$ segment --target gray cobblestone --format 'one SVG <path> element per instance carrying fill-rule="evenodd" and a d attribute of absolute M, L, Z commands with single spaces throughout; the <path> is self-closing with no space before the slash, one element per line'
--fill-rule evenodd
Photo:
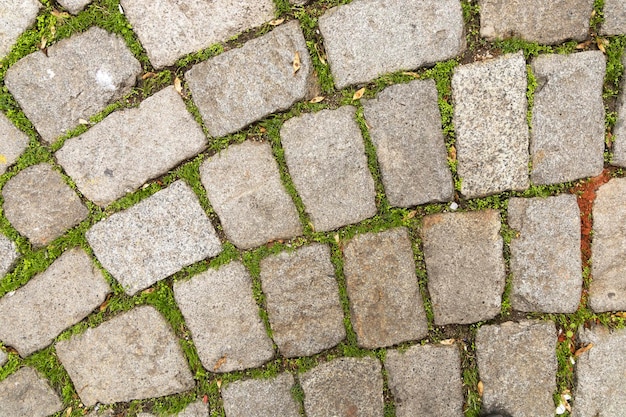
<path fill-rule="evenodd" d="M 617 115 L 618 117 L 615 125 L 613 129 L 613 144 L 612 148 L 613 152 L 611 162 L 612 165 L 616 165 L 622 167 L 626 167 L 626 88 L 622 88 L 619 95 L 617 107 Z M 622 65 L 626 66 L 626 53 L 622 57 Z"/>
<path fill-rule="evenodd" d="M 24 367 L 0 382 L 0 410 L 3 416 L 12 417 L 24 416 L 33 417 L 45 417 L 62 410 L 63 406 L 58 396 L 47 383 L 33 368 L 28 367 Z"/>
<path fill-rule="evenodd" d="M 19 130 L 13 124 L 4 114 L 0 112 L 0 137 L 2 137 L 2 141 L 0 141 L 0 175 L 6 172 L 7 168 L 16 162 L 19 157 L 27 147 L 29 143 L 29 139 L 27 135 Z"/>
<path fill-rule="evenodd" d="M 39 10 L 42 6 L 40 2 L 36 0 L 4 0 L 0 5 L 0 27 L 2 27 L 2 32 L 0 35 L 0 59 L 8 55 L 19 36 L 35 22 Z"/>
<path fill-rule="evenodd" d="M 600 32 L 601 35 L 619 35 L 626 34 L 626 3 L 622 0 L 604 0 L 603 14 L 604 20 L 601 25 Z"/>
<path fill-rule="evenodd" d="M 274 378 L 266 380 L 258 380 L 236 381 L 226 386 L 222 391 L 222 395 L 226 417 L 300 417 L 299 406 L 290 393 L 294 385 L 294 379 L 292 374 L 284 373 Z"/>
<path fill-rule="evenodd" d="M 86 6 L 92 2 L 92 0 L 58 0 L 58 3 L 71 13 L 75 15 L 82 11 Z"/>
<path fill-rule="evenodd" d="M 6 237 L 2 234 L 0 234 L 0 280 L 6 273 L 10 272 L 16 261 L 20 255 L 16 247 L 15 243 Z"/>
<path fill-rule="evenodd" d="M 8 360 L 8 356 L 6 352 L 4 350 L 0 349 L 0 367 L 2 367 Z"/>

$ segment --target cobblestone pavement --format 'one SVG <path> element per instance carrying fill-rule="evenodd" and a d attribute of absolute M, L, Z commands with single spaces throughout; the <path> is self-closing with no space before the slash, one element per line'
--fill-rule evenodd
<path fill-rule="evenodd" d="M 156 417 L 339 417 L 480 416 L 493 412 L 512 417 L 626 417 L 626 94 L 621 82 L 626 60 L 626 0 L 211 0 L 0 0 L 0 332 L 0 417 Z"/>

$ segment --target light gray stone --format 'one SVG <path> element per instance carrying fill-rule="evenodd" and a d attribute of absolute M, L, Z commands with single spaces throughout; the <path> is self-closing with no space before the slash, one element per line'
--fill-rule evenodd
<path fill-rule="evenodd" d="M 352 84 L 363 83 L 389 72 L 412 69 L 445 60 L 459 55 L 465 48 L 464 26 L 461 5 L 458 0 L 426 0 L 422 1 L 402 0 L 356 0 L 348 4 L 333 8 L 320 17 L 319 24 L 335 85 L 340 89 Z"/>
<path fill-rule="evenodd" d="M 200 205 L 197 197 L 188 185 L 183 181 L 178 181 L 127 210 L 115 214 L 96 224 L 86 233 L 86 237 L 96 256 L 103 266 L 120 282 L 127 294 L 132 295 L 143 289 L 191 264 L 219 254 L 222 249 L 214 228 Z"/>
<path fill-rule="evenodd" d="M 315 87 L 316 82 L 311 61 L 303 34 L 297 21 L 292 21 L 276 28 L 264 36 L 246 42 L 243 47 L 226 52 L 205 62 L 196 65 L 185 74 L 194 101 L 197 105 L 210 135 L 217 137 L 232 133 L 272 113 L 288 109 L 296 102 L 305 99 Z M 294 73 L 294 61 L 297 53 L 302 67 Z"/>
<path fill-rule="evenodd" d="M 284 357 L 310 356 L 332 347 L 345 338 L 344 318 L 339 295 L 339 289 L 334 273 L 334 268 L 330 260 L 330 249 L 326 245 L 315 244 L 299 249 L 292 253 L 284 252 L 264 259 L 260 262 L 262 289 L 266 297 L 266 305 L 272 330 L 273 339 Z"/>
<path fill-rule="evenodd" d="M 14 348 L 24 357 L 51 344 L 54 338 L 67 328 L 81 321 L 103 302 L 110 289 L 103 275 L 96 267 L 89 256 L 81 248 L 74 248 L 61 255 L 47 270 L 31 279 L 26 285 L 0 298 L 0 315 L 3 319 L 0 323 L 0 341 Z"/>
<path fill-rule="evenodd" d="M 500 313 L 501 299 L 505 285 L 505 270 L 503 256 L 503 242 L 500 232 L 500 212 L 493 210 L 437 214 L 424 217 L 422 234 L 424 247 L 424 254 L 428 277 L 428 289 L 431 297 L 435 325 L 457 324 L 467 324 L 490 319 Z"/>
<path fill-rule="evenodd" d="M 619 35 L 626 34 L 626 1 L 622 0 L 605 0 L 603 10 L 604 21 L 601 26 L 600 33 L 602 35 Z"/>
<path fill-rule="evenodd" d="M 10 53 L 13 46 L 21 34 L 27 30 L 33 24 L 42 5 L 38 0 L 3 0 L 0 4 L 0 58 L 3 58 Z"/>
<path fill-rule="evenodd" d="M 589 29 L 589 23 L 594 5 L 594 0 L 555 0 L 548 2 L 541 0 L 479 0 L 480 12 L 480 35 L 491 40 L 498 38 L 520 37 L 525 40 L 542 44 L 555 44 L 560 43 L 568 39 L 583 40 L 587 38 Z"/>
<path fill-rule="evenodd" d="M 257 27 L 274 18 L 275 7 L 272 0 L 220 0 L 193 2 L 174 0 L 162 0 L 157 2 L 146 0 L 121 0 L 121 5 L 138 38 L 144 47 L 153 66 L 157 68 L 173 65 L 177 59 L 189 53 L 198 51 L 217 43 L 225 41 L 233 36 L 252 28 Z"/>
<path fill-rule="evenodd" d="M 110 410 L 106 410 L 100 411 L 99 409 L 93 411 L 86 415 L 86 417 L 114 417 L 113 411 L 109 409 Z M 138 413 L 137 417 L 141 417 L 142 413 Z"/>
<path fill-rule="evenodd" d="M 48 164 L 42 163 L 25 169 L 7 182 L 1 191 L 4 198 L 4 214 L 15 229 L 28 238 L 35 247 L 45 246 L 85 219 L 89 212 L 74 191 L 64 182 L 63 177 Z"/>
<path fill-rule="evenodd" d="M 56 158 L 84 195 L 98 205 L 105 206 L 128 193 L 136 190 L 148 180 L 160 176 L 177 165 L 201 152 L 206 147 L 206 139 L 200 127 L 187 110 L 183 100 L 173 87 L 167 87 L 142 102 L 139 107 L 115 112 L 80 136 L 67 140 L 64 145 L 56 154 Z"/>
<path fill-rule="evenodd" d="M 272 150 L 270 144 L 247 141 L 241 144 L 233 145 L 206 161 L 200 168 L 201 179 L 212 205 L 219 217 L 227 238 L 241 249 L 249 249 L 273 240 L 291 238 L 303 233 L 296 207 L 281 182 L 277 164 L 272 155 Z"/>
<path fill-rule="evenodd" d="M 11 270 L 20 255 L 16 247 L 15 243 L 2 234 L 0 234 L 0 279 Z"/>
<path fill-rule="evenodd" d="M 315 229 L 319 231 L 328 231 L 350 224 L 359 222 L 376 214 L 374 182 L 369 171 L 361 132 L 355 120 L 355 107 L 345 106 L 335 110 L 324 110 L 292 118 L 283 124 L 280 134 L 290 175 Z"/>
<path fill-rule="evenodd" d="M 411 242 L 406 228 L 397 228 L 382 232 L 357 235 L 344 246 L 344 272 L 349 300 L 352 325 L 356 333 L 358 345 L 365 348 L 376 348 L 394 345 L 406 341 L 420 339 L 427 335 L 428 325 L 415 271 Z"/>
<path fill-rule="evenodd" d="M 552 417 L 556 414 L 552 396 L 556 388 L 556 379 L 557 363 L 556 354 L 557 336 L 554 322 L 524 321 L 520 323 L 507 322 L 500 325 L 485 325 L 479 329 L 476 338 L 476 349 L 479 374 L 484 388 L 482 399 L 484 413 L 501 413 L 522 417 Z"/>
<path fill-rule="evenodd" d="M 57 0 L 59 4 L 71 13 L 75 15 L 84 9 L 88 4 L 92 2 L 92 0 Z"/>
<path fill-rule="evenodd" d="M 6 86 L 16 99 L 26 115 L 46 142 L 51 143 L 78 125 L 80 119 L 86 119 L 101 111 L 109 104 L 129 92 L 141 71 L 141 67 L 126 45 L 123 39 L 100 28 L 94 27 L 84 32 L 60 41 L 47 49 L 47 55 L 40 50 L 21 59 L 7 70 L 5 80 Z"/>
<path fill-rule="evenodd" d="M 189 281 L 175 283 L 174 288 L 175 299 L 191 332 L 201 361 L 205 368 L 212 372 L 227 372 L 257 367 L 270 360 L 274 355 L 272 341 L 267 335 L 264 325 L 259 315 L 259 309 L 253 298 L 251 276 L 240 262 L 233 262 L 216 270 L 210 270 L 195 276 Z"/>
<path fill-rule="evenodd" d="M 527 122 L 527 84 L 526 63 L 522 52 L 486 61 L 456 67 L 452 80 L 452 86 L 454 98 L 454 120 L 458 161 L 458 174 L 462 181 L 461 192 L 467 198 L 478 197 L 510 190 L 523 190 L 529 187 L 528 162 L 529 132 Z"/>
<path fill-rule="evenodd" d="M 0 349 L 0 367 L 4 365 L 8 360 L 8 356 L 6 352 L 4 350 Z"/>
<path fill-rule="evenodd" d="M 580 212 L 575 195 L 562 195 L 553 197 L 524 199 L 520 198 L 509 199 L 508 212 L 509 226 L 519 232 L 510 242 L 512 282 L 510 300 L 513 309 L 528 312 L 563 313 L 574 313 L 578 309 L 583 281 L 580 249 L 581 239 Z"/>
<path fill-rule="evenodd" d="M 24 367 L 0 382 L 0 415 L 10 417 L 26 416 L 31 417 L 45 417 L 62 410 L 63 406 L 58 396 L 55 392 L 48 384 L 33 368 L 28 367 Z"/>
<path fill-rule="evenodd" d="M 530 64 L 538 84 L 534 94 L 534 105 L 532 111 L 531 150 L 532 164 L 531 181 L 536 184 L 554 184 L 599 175 L 604 165 L 604 149 L 605 115 L 602 95 L 606 64 L 604 54 L 599 51 L 589 51 L 568 55 L 552 54 L 539 56 Z"/>
<path fill-rule="evenodd" d="M 178 342 L 170 327 L 162 316 L 152 306 L 141 306 L 119 315 L 95 328 L 90 328 L 82 334 L 56 343 L 56 352 L 62 364 L 67 371 L 83 404 L 89 406 L 99 403 L 125 402 L 130 400 L 156 397 L 178 393 L 192 389 L 194 385 L 194 381 Z"/>
<path fill-rule="evenodd" d="M 255 380 L 237 381 L 227 385 L 222 391 L 222 395 L 226 417 L 300 417 L 299 405 L 294 399 L 291 394 L 291 390 L 294 385 L 294 379 L 292 375 L 288 373 L 283 373 L 274 378 L 266 380 Z"/>
<path fill-rule="evenodd" d="M 622 167 L 626 167 L 626 87 L 623 83 L 619 96 L 617 107 L 617 121 L 613 129 L 613 152 L 611 162 L 612 165 L 616 165 Z M 626 66 L 626 54 L 623 54 L 622 59 L 622 65 Z M 623 80 L 626 80 L 626 77 L 622 77 Z"/>
<path fill-rule="evenodd" d="M 0 175 L 6 172 L 7 168 L 17 161 L 18 158 L 27 147 L 29 143 L 29 139 L 27 135 L 18 129 L 13 124 L 4 114 L 0 112 Z"/>
<path fill-rule="evenodd" d="M 383 417 L 383 384 L 380 361 L 372 357 L 352 358 L 345 357 L 336 359 L 318 366 L 300 376 L 300 382 L 305 394 L 304 405 L 307 417 L 332 417 L 336 416 Z"/>
<path fill-rule="evenodd" d="M 433 80 L 418 80 L 405 84 L 400 84 L 389 87 L 380 93 L 375 100 L 363 100 L 364 114 L 372 141 L 375 146 L 385 191 L 390 204 L 394 206 L 407 207 L 432 202 L 450 201 L 454 194 L 452 176 L 447 164 L 447 156 L 441 124 L 441 116 L 438 105 L 437 91 Z"/>
<path fill-rule="evenodd" d="M 209 417 L 209 409 L 208 405 L 201 400 L 195 402 L 188 405 L 183 411 L 180 412 L 175 416 L 180 417 Z"/>
<path fill-rule="evenodd" d="M 461 378 L 460 357 L 457 345 L 448 346 L 427 344 L 422 346 L 414 346 L 402 353 L 395 350 L 388 350 L 385 361 L 385 368 L 388 373 L 389 387 L 393 395 L 396 406 L 396 417 L 426 416 L 463 416 L 464 395 Z"/>

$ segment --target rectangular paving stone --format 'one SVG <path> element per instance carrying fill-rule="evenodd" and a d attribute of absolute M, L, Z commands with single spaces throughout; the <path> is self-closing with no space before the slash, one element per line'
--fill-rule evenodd
<path fill-rule="evenodd" d="M 282 355 L 287 357 L 310 356 L 332 347 L 345 338 L 344 317 L 339 295 L 339 290 L 330 258 L 330 250 L 327 245 L 314 244 L 299 249 L 293 253 L 283 252 L 263 259 L 260 264 L 262 289 L 266 297 L 266 305 L 272 330 L 272 336 Z"/>
<path fill-rule="evenodd" d="M 604 166 L 604 131 L 605 115 L 602 95 L 606 64 L 604 54 L 599 51 L 589 51 L 567 55 L 555 54 L 542 55 L 534 59 L 531 64 L 533 72 L 538 84 L 534 94 L 534 103 L 532 111 L 531 150 L 532 166 L 531 179 L 534 184 L 554 184 L 599 175 Z"/>
<path fill-rule="evenodd" d="M 611 164 L 626 168 L 626 88 L 622 87 L 618 97 L 617 112 L 617 120 L 613 130 L 613 139 Z M 626 53 L 622 57 L 622 65 L 626 66 Z"/>
<path fill-rule="evenodd" d="M 283 373 L 274 378 L 262 380 L 254 380 L 236 381 L 225 386 L 222 390 L 222 396 L 226 417 L 300 417 L 300 406 L 292 396 L 291 391 L 294 386 L 294 379 L 292 375 L 288 373 Z"/>
<path fill-rule="evenodd" d="M 5 84 L 28 118 L 33 124 L 45 142 L 51 143 L 78 125 L 80 119 L 87 119 L 103 110 L 106 106 L 129 92 L 141 71 L 140 64 L 130 51 L 122 38 L 97 27 L 93 27 L 85 32 L 60 41 L 48 48 L 46 55 L 40 50 L 21 59 L 6 71 Z"/>
<path fill-rule="evenodd" d="M 8 417 L 18 416 L 39 417 L 45 417 L 63 410 L 63 405 L 59 397 L 46 381 L 32 367 L 23 367 L 2 381 L 0 381 L 0 415 Z"/>
<path fill-rule="evenodd" d="M 296 102 L 308 97 L 317 84 L 305 40 L 298 22 L 294 20 L 278 27 L 262 37 L 246 42 L 243 47 L 231 50 L 194 66 L 184 74 L 194 99 L 211 137 L 217 137 L 236 132 L 242 128 L 275 112 L 286 110 Z M 294 72 L 294 61 L 299 56 L 300 68 Z"/>
<path fill-rule="evenodd" d="M 529 134 L 527 122 L 527 101 L 526 97 L 527 83 L 526 64 L 523 54 L 519 52 L 491 60 L 460 66 L 455 69 L 452 80 L 452 85 L 454 100 L 454 122 L 456 134 L 456 146 L 458 158 L 458 174 L 461 179 L 461 193 L 468 198 L 478 197 L 510 190 L 523 190 L 529 187 L 528 168 L 528 154 Z"/>
<path fill-rule="evenodd" d="M 431 298 L 435 325 L 458 324 L 467 324 L 490 319 L 500 313 L 501 299 L 505 285 L 505 271 L 503 255 L 503 242 L 500 232 L 500 212 L 493 210 L 484 211 L 435 214 L 424 217 L 422 233 L 424 255 L 428 277 L 428 288 Z"/>
<path fill-rule="evenodd" d="M 0 4 L 0 26 L 3 30 L 0 34 L 0 58 L 3 58 L 10 53 L 13 46 L 21 34 L 27 30 L 30 26 L 34 24 L 39 11 L 43 4 L 36 0 L 3 0 Z"/>
<path fill-rule="evenodd" d="M 187 109 L 180 96 L 171 85 L 143 101 L 139 107 L 115 112 L 80 136 L 67 140 L 55 156 L 66 172 L 72 178 L 84 196 L 101 206 L 105 206 L 131 192 L 135 191 L 148 180 L 166 173 L 177 165 L 201 152 L 206 147 L 206 139 L 201 129 Z"/>
<path fill-rule="evenodd" d="M 600 33 L 602 35 L 619 35 L 626 34 L 626 2 L 623 0 L 604 0 L 603 14 L 604 20 L 601 24 Z"/>
<path fill-rule="evenodd" d="M 200 205 L 197 197 L 188 185 L 183 181 L 176 181 L 167 188 L 160 191 L 132 207 L 97 223 L 86 232 L 86 238 L 100 262 L 124 288 L 125 292 L 131 295 L 178 271 L 184 267 L 220 253 L 222 248 L 213 226 Z"/>
<path fill-rule="evenodd" d="M 0 111 L 0 136 L 2 139 L 0 142 L 0 175 L 6 172 L 7 168 L 15 163 L 20 155 L 22 154 L 29 144 L 29 139 L 27 135 L 21 131 Z"/>
<path fill-rule="evenodd" d="M 344 256 L 344 272 L 349 299 L 352 325 L 356 333 L 358 345 L 365 348 L 375 348 L 389 346 L 410 340 L 421 339 L 427 335 L 428 325 L 415 271 L 411 242 L 406 228 L 396 228 L 382 232 L 357 235 L 345 245 L 343 252 Z"/>
<path fill-rule="evenodd" d="M 274 355 L 273 346 L 259 315 L 259 309 L 253 298 L 251 276 L 240 262 L 233 262 L 216 270 L 211 269 L 195 276 L 191 280 L 174 283 L 174 296 L 190 330 L 201 361 L 204 367 L 211 372 L 228 372 L 257 367 L 272 359 Z"/>
<path fill-rule="evenodd" d="M 277 239 L 288 239 L 303 233 L 296 207 L 281 182 L 277 163 L 273 158 L 271 146 L 267 143 L 259 143 L 247 141 L 241 144 L 232 145 L 227 149 L 212 157 L 201 165 L 200 172 L 202 183 L 207 191 L 208 197 L 219 218 L 228 239 L 241 249 L 249 249 Z"/>
<path fill-rule="evenodd" d="M 0 279 L 10 272 L 20 255 L 16 247 L 15 243 L 8 238 L 2 234 L 0 234 Z"/>
<path fill-rule="evenodd" d="M 375 147 L 386 195 L 390 204 L 394 206 L 407 207 L 432 202 L 450 201 L 454 194 L 452 176 L 447 163 L 447 154 L 441 124 L 441 116 L 438 105 L 437 91 L 433 80 L 417 80 L 406 84 L 400 84 L 389 87 L 380 93 L 375 100 L 363 100 L 364 114 L 372 141 Z"/>
<path fill-rule="evenodd" d="M 286 121 L 281 128 L 280 134 L 288 169 L 294 184 L 316 231 L 328 231 L 350 224 L 359 222 L 376 214 L 374 182 L 368 167 L 362 135 L 355 119 L 355 107 L 345 106 L 335 110 L 323 110 L 316 113 L 304 114 Z"/>
<path fill-rule="evenodd" d="M 341 89 L 349 85 L 367 82 L 386 73 L 416 68 L 452 58 L 460 54 L 465 48 L 464 26 L 461 5 L 458 0 L 356 0 L 349 4 L 335 7 L 319 18 L 319 28 L 324 40 L 324 45 L 336 87 Z"/>

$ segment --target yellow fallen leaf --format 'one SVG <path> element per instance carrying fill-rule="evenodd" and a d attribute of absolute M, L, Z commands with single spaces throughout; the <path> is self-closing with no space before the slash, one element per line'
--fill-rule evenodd
<path fill-rule="evenodd" d="M 591 343 L 579 349 L 573 354 L 577 357 L 581 355 L 585 352 L 593 348 L 593 343 Z"/>
<path fill-rule="evenodd" d="M 404 75 L 410 76 L 416 78 L 420 78 L 420 75 L 418 73 L 414 72 L 402 72 L 403 76 Z"/>
<path fill-rule="evenodd" d="M 324 100 L 326 98 L 323 96 L 317 96 L 310 100 L 311 101 L 309 102 L 313 104 L 318 103 Z"/>
<path fill-rule="evenodd" d="M 456 149 L 454 146 L 450 146 L 448 153 L 449 160 L 452 162 L 456 161 L 457 157 L 457 154 Z"/>
<path fill-rule="evenodd" d="M 362 98 L 365 92 L 366 88 L 364 87 L 355 92 L 352 99 L 354 100 L 358 100 Z"/>
<path fill-rule="evenodd" d="M 227 360 L 226 355 L 224 356 L 222 356 L 216 363 L 213 368 L 213 371 L 217 371 L 219 368 L 225 364 Z M 219 389 L 219 386 L 218 387 Z"/>
<path fill-rule="evenodd" d="M 599 50 L 606 54 L 606 49 L 605 47 L 609 45 L 609 41 L 605 39 L 601 38 L 597 38 L 596 41 L 597 45 Z"/>
<path fill-rule="evenodd" d="M 294 75 L 300 70 L 301 66 L 300 56 L 299 51 L 296 51 L 294 57 L 293 61 L 293 65 Z"/>
<path fill-rule="evenodd" d="M 451 339 L 442 340 L 440 343 L 440 344 L 449 346 L 454 344 L 455 343 L 455 339 L 451 338 Z M 412 213 L 416 213 L 414 210 Z"/>
<path fill-rule="evenodd" d="M 84 125 L 88 125 L 90 124 L 89 121 L 88 121 L 84 119 L 81 118 L 78 120 L 79 124 Z"/>
<path fill-rule="evenodd" d="M 66 416 L 70 416 L 72 413 L 73 409 L 70 405 L 66 411 Z"/>
<path fill-rule="evenodd" d="M 417 211 L 416 210 L 412 210 L 404 216 L 404 220 L 406 221 L 411 219 L 415 217 L 417 213 Z M 446 341 L 445 340 L 440 343 L 445 344 Z M 446 340 L 450 340 L 454 341 L 454 339 L 448 339 Z"/>
<path fill-rule="evenodd" d="M 154 292 L 155 290 L 155 288 L 149 288 L 144 290 L 143 289 L 142 294 L 150 294 Z"/>
<path fill-rule="evenodd" d="M 286 20 L 283 18 L 279 19 L 276 19 L 269 22 L 270 25 L 273 26 L 277 26 L 283 23 Z"/>
<path fill-rule="evenodd" d="M 51 14 L 57 18 L 63 19 L 71 17 L 70 16 L 70 14 L 66 12 L 61 12 L 55 9 L 53 9 L 51 13 Z"/>
<path fill-rule="evenodd" d="M 156 74 L 153 72 L 148 72 L 144 74 L 143 74 L 141 78 L 143 80 L 150 78 L 152 78 L 156 77 Z"/>
<path fill-rule="evenodd" d="M 41 49 L 45 49 L 48 41 L 46 37 L 42 37 L 41 40 L 39 47 Z"/>
<path fill-rule="evenodd" d="M 216 380 L 216 384 L 218 388 L 219 389 L 220 389 L 222 384 L 222 380 L 221 379 L 217 379 L 219 380 Z"/>
<path fill-rule="evenodd" d="M 319 60 L 322 65 L 326 65 L 326 57 L 323 51 L 318 45 L 319 44 L 315 44 L 314 47 L 315 49 Z"/>
<path fill-rule="evenodd" d="M 174 86 L 177 92 L 181 95 L 182 95 L 182 83 L 180 79 L 181 78 L 176 77 L 174 81 Z"/>
<path fill-rule="evenodd" d="M 626 312 L 623 311 L 615 313 L 615 316 L 622 318 L 626 318 Z"/>
<path fill-rule="evenodd" d="M 334 237 L 335 242 L 338 244 L 340 243 L 340 239 L 339 234 L 335 234 Z"/>
<path fill-rule="evenodd" d="M 477 385 L 477 390 L 480 397 L 484 396 L 483 395 L 484 389 L 484 385 L 482 381 L 479 381 Z"/>

